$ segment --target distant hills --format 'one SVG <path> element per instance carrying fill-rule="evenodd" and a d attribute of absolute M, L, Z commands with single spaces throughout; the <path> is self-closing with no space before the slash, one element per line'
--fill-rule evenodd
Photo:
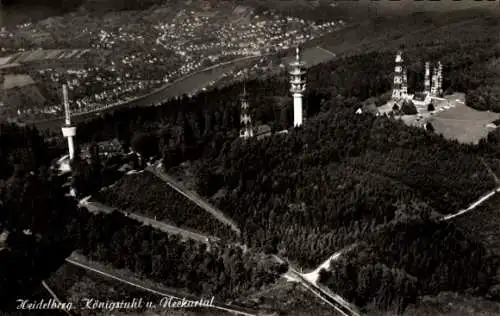
<path fill-rule="evenodd" d="M 345 54 L 362 53 L 370 51 L 384 51 L 402 48 L 406 50 L 419 49 L 434 50 L 452 43 L 456 44 L 490 40 L 493 46 L 500 41 L 500 10 L 486 10 L 482 8 L 473 9 L 444 12 L 440 11 L 430 12 L 415 12 L 402 15 L 374 15 L 369 18 L 351 21 L 346 28 L 316 40 L 309 45 L 320 45 L 337 54 Z"/>
<path fill-rule="evenodd" d="M 454 1 L 450 0 L 432 1 L 417 1 L 411 0 L 389 1 L 355 0 L 351 1 L 333 0 L 194 0 L 190 1 L 182 0 L 63 0 L 0 0 L 3 7 L 28 6 L 47 7 L 54 11 L 67 12 L 83 7 L 89 11 L 102 13 L 102 12 L 126 10 L 136 10 L 145 9 L 153 5 L 170 5 L 177 6 L 187 2 L 202 2 L 209 5 L 216 6 L 231 4 L 239 4 L 257 7 L 263 9 L 273 9 L 285 14 L 312 20 L 323 20 L 342 19 L 350 21 L 357 21 L 380 16 L 391 16 L 423 11 L 447 12 L 464 9 L 479 8 L 491 11 L 500 11 L 500 7 L 498 1 Z"/>

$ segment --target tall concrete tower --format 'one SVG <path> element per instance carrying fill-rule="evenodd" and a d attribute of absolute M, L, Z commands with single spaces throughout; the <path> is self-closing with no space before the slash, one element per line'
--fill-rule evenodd
<path fill-rule="evenodd" d="M 430 62 L 426 62 L 425 65 L 425 72 L 424 91 L 428 93 L 431 93 L 431 88 L 432 90 L 431 83 L 430 65 Z"/>
<path fill-rule="evenodd" d="M 74 156 L 75 149 L 74 146 L 74 141 L 73 137 L 77 136 L 76 135 L 76 127 L 71 125 L 71 116 L 68 99 L 68 92 L 67 85 L 63 83 L 63 97 L 64 101 L 65 119 L 65 123 L 62 129 L 63 136 L 67 138 L 68 142 L 69 157 L 70 161 L 73 160 Z"/>
<path fill-rule="evenodd" d="M 248 138 L 253 137 L 253 131 L 252 122 L 249 110 L 249 104 L 246 92 L 246 87 L 244 82 L 243 96 L 242 94 L 241 102 L 240 123 L 241 127 L 240 132 L 240 137 L 247 139 Z"/>
<path fill-rule="evenodd" d="M 395 61 L 395 70 L 393 88 L 392 95 L 392 99 L 396 101 L 398 101 L 402 99 L 402 95 L 403 73 L 403 65 L 402 52 L 398 51 Z"/>
<path fill-rule="evenodd" d="M 291 86 L 290 91 L 293 96 L 294 122 L 294 127 L 301 126 L 303 122 L 303 107 L 302 102 L 303 94 L 306 88 L 305 73 L 306 75 L 305 69 L 304 71 L 305 64 L 300 58 L 300 51 L 298 47 L 296 50 L 296 58 L 290 65 L 290 72 L 291 77 L 290 82 Z"/>

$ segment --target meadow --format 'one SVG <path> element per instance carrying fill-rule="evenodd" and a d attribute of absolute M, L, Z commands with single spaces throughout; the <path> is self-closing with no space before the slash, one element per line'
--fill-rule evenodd
<path fill-rule="evenodd" d="M 442 111 L 431 116 L 428 120 L 433 126 L 437 134 L 441 134 L 448 139 L 455 139 L 463 143 L 472 143 L 477 144 L 481 138 L 485 138 L 491 130 L 486 126 L 500 117 L 500 114 L 487 111 L 479 111 L 469 107 L 462 103 L 458 103 L 453 107 Z"/>

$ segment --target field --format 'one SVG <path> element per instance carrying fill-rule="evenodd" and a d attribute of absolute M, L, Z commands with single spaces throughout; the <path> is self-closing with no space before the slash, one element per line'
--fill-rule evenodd
<path fill-rule="evenodd" d="M 35 84 L 35 83 L 31 77 L 27 75 L 5 75 L 3 78 L 3 83 L 2 88 L 3 90 L 7 90 L 12 89 L 18 87 L 22 87 L 30 85 Z"/>
<path fill-rule="evenodd" d="M 0 76 L 0 102 L 2 102 L 14 111 L 24 108 L 28 104 L 36 104 L 40 106 L 43 105 L 46 100 L 36 85 L 31 76 L 27 75 L 9 75 Z"/>
<path fill-rule="evenodd" d="M 480 111 L 472 108 L 465 105 L 464 100 L 465 98 L 463 93 L 456 93 L 443 97 L 447 100 L 439 102 L 433 101 L 436 110 L 431 114 L 425 109 L 420 109 L 419 113 L 422 119 L 419 119 L 417 115 L 406 115 L 402 116 L 403 121 L 408 125 L 421 126 L 427 122 L 431 123 L 437 134 L 441 134 L 446 138 L 452 140 L 457 140 L 462 143 L 472 143 L 477 144 L 481 138 L 485 138 L 491 130 L 487 125 L 500 118 L 500 114 L 487 111 Z M 390 102 L 378 109 L 382 113 L 387 113 L 392 111 L 392 103 Z"/>
<path fill-rule="evenodd" d="M 29 85 L 25 85 L 21 87 L 16 87 L 11 89 L 5 90 L 0 92 L 0 99 L 12 112 L 16 112 L 18 109 L 22 109 L 29 108 L 25 105 L 34 104 L 39 107 L 43 106 L 46 101 L 46 99 L 43 95 L 38 87 L 34 84 Z"/>
<path fill-rule="evenodd" d="M 486 137 L 491 130 L 485 125 L 487 125 L 500 117 L 500 114 L 496 113 L 476 110 L 469 107 L 461 103 L 457 103 L 455 107 L 449 109 L 435 114 L 428 120 L 433 126 L 436 132 L 449 139 L 456 139 L 460 142 L 465 143 L 478 143 L 480 139 Z"/>
<path fill-rule="evenodd" d="M 107 190 L 100 193 L 97 199 L 107 204 L 123 210 L 156 218 L 168 224 L 201 232 L 221 238 L 233 238 L 234 234 L 228 227 L 219 222 L 207 212 L 190 201 L 155 176 L 149 173 L 143 173 L 125 177 L 118 181 L 114 186 Z M 134 195 L 129 193 L 134 191 Z"/>

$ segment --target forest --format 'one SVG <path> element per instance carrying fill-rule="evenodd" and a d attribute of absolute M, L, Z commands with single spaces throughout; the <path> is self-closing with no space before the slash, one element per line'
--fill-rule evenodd
<path fill-rule="evenodd" d="M 239 126 L 239 101 L 243 84 L 210 90 L 190 98 L 185 96 L 172 100 L 159 107 L 119 110 L 79 126 L 78 143 L 118 138 L 125 148 L 131 147 L 145 158 L 162 158 L 167 172 L 189 160 L 193 164 L 199 191 L 237 222 L 243 231 L 243 243 L 268 253 L 277 253 L 304 268 L 315 267 L 334 252 L 355 242 L 365 241 L 364 252 L 348 262 L 339 262 L 338 275 L 323 275 L 323 282 L 330 286 L 341 280 L 345 290 L 335 289 L 362 306 L 372 304 L 381 309 L 393 308 L 402 309 L 418 295 L 446 290 L 452 291 L 473 288 L 483 291 L 492 284 L 492 275 L 497 259 L 476 242 L 465 237 L 451 225 L 433 222 L 441 214 L 452 213 L 464 207 L 495 186 L 495 181 L 482 162 L 481 157 L 498 166 L 499 136 L 495 132 L 477 146 L 462 144 L 388 118 L 353 114 L 363 101 L 373 96 L 380 105 L 383 93 L 390 91 L 395 52 L 375 52 L 345 57 L 308 70 L 308 90 L 305 99 L 307 121 L 303 127 L 292 130 L 286 135 L 277 135 L 261 140 L 243 141 L 237 137 Z M 208 292 L 230 298 L 244 290 L 251 290 L 275 280 L 284 267 L 273 265 L 262 267 L 257 255 L 234 249 L 216 247 L 208 253 L 203 247 L 141 226 L 117 214 L 91 216 L 81 209 L 70 223 L 60 224 L 75 238 L 73 246 L 92 258 L 134 271 L 173 286 L 181 286 L 195 293 Z M 490 39 L 432 47 L 421 46 L 404 49 L 409 65 L 410 92 L 421 89 L 424 61 L 440 59 L 444 66 L 446 92 L 463 91 L 471 98 L 478 89 L 491 83 L 493 72 L 485 72 L 490 62 L 499 57 Z M 276 131 L 290 126 L 292 117 L 287 75 L 246 82 L 254 122 L 268 124 Z M 159 186 L 138 200 L 130 196 L 138 191 L 138 184 L 150 185 L 149 179 L 125 180 L 102 194 L 131 203 L 123 206 L 159 216 L 159 205 L 167 205 L 173 215 L 166 219 L 181 225 L 200 225 L 192 209 Z M 8 168 L 4 178 L 22 174 L 23 167 L 14 173 L 13 159 L 37 166 L 50 157 L 42 143 L 33 149 L 23 150 L 25 139 L 18 139 L 2 147 L 0 162 Z M 103 165 L 95 151 L 90 161 L 75 161 L 74 183 L 83 192 L 92 193 L 101 186 L 113 183 L 117 176 L 104 176 Z M 27 202 L 12 202 L 12 211 Z M 27 137 L 35 144 L 41 141 L 40 136 Z M 366 293 L 367 289 L 379 290 L 376 296 Z M 26 221 L 11 215 L 13 223 Z M 369 276 L 354 280 L 358 273 Z M 187 269 L 189 265 L 201 267 L 197 270 Z M 208 281 L 194 284 L 197 278 Z M 185 207 L 189 212 L 178 212 Z"/>
<path fill-rule="evenodd" d="M 354 115 L 349 111 L 331 111 L 308 121 L 304 127 L 285 136 L 278 136 L 259 141 L 242 142 L 238 140 L 215 157 L 201 165 L 198 175 L 200 187 L 210 187 L 212 194 L 220 189 L 232 192 L 217 201 L 218 207 L 241 224 L 249 246 L 270 247 L 306 267 L 312 267 L 332 253 L 366 235 L 374 232 L 395 219 L 403 221 L 410 218 L 429 217 L 455 212 L 469 204 L 494 186 L 494 181 L 474 151 L 472 146 L 446 141 L 441 137 L 419 129 L 407 127 L 402 123 L 385 118 L 378 118 L 368 115 Z"/>
<path fill-rule="evenodd" d="M 50 275 L 61 264 L 71 251 L 71 241 L 65 230 L 72 210 L 76 209 L 76 202 L 64 196 L 64 192 L 61 188 L 62 182 L 56 177 L 51 177 L 48 162 L 58 154 L 57 148 L 53 148 L 42 139 L 37 131 L 31 128 L 20 128 L 13 124 L 0 124 L 0 232 L 3 238 L 0 247 L 0 275 L 0 298 L 0 309 L 9 309 L 15 299 L 29 295 L 31 290 L 39 286 L 39 282 Z"/>
<path fill-rule="evenodd" d="M 190 98 L 184 96 L 168 101 L 161 107 L 126 109 L 118 110 L 79 126 L 79 142 L 87 142 L 117 138 L 129 144 L 136 133 L 148 134 L 156 139 L 155 145 L 148 147 L 160 157 L 165 151 L 172 157 L 172 164 L 187 160 L 192 160 L 218 149 L 223 142 L 234 138 L 239 127 L 239 115 L 240 97 L 243 89 L 242 84 L 238 83 L 230 86 L 201 93 Z M 312 117 L 321 112 L 331 109 L 358 106 L 360 102 L 370 97 L 378 97 L 391 90 L 395 52 L 373 52 L 338 59 L 309 69 L 307 76 L 308 88 L 305 99 L 307 117 Z M 425 60 L 441 60 L 444 68 L 444 88 L 448 94 L 455 91 L 467 92 L 489 84 L 495 74 L 492 70 L 484 71 L 489 62 L 500 54 L 490 47 L 495 43 L 490 39 L 473 43 L 452 44 L 444 47 L 417 47 L 404 50 L 404 55 L 408 68 L 409 93 L 423 89 L 424 65 Z M 268 124 L 277 130 L 289 127 L 292 119 L 291 102 L 288 89 L 288 77 L 285 73 L 261 80 L 251 80 L 246 83 L 253 121 L 257 123 Z"/>
<path fill-rule="evenodd" d="M 159 108 L 122 110 L 81 127 L 82 141 L 86 138 L 108 139 L 116 137 L 145 156 L 162 157 L 167 172 L 184 161 L 192 161 L 197 173 L 198 191 L 209 198 L 214 195 L 220 196 L 212 202 L 238 222 L 243 232 L 243 243 L 270 253 L 277 253 L 304 268 L 312 268 L 336 251 L 361 240 L 380 240 L 381 245 L 392 247 L 380 234 L 395 235 L 393 226 L 401 230 L 424 226 L 420 221 L 430 221 L 441 214 L 453 213 L 464 207 L 495 186 L 494 180 L 480 160 L 483 156 L 496 169 L 500 147 L 498 132 L 494 132 L 478 146 L 464 145 L 423 130 L 409 127 L 388 118 L 353 114 L 361 101 L 371 97 L 377 98 L 390 89 L 394 54 L 390 52 L 351 56 L 309 70 L 308 83 L 310 90 L 306 96 L 307 124 L 285 135 L 277 135 L 260 141 L 252 140 L 244 142 L 236 138 L 239 126 L 238 110 L 241 85 L 236 85 L 203 93 L 192 98 L 181 97 Z M 395 256 L 387 256 L 376 246 L 379 241 L 370 244 L 371 262 L 352 263 L 354 271 L 374 276 L 363 287 L 339 292 L 363 307 L 372 305 L 376 308 L 402 310 L 419 295 L 481 287 L 483 294 L 490 285 L 495 258 L 485 253 L 481 244 L 460 235 L 454 228 L 428 224 L 431 228 L 422 238 L 422 244 L 439 232 L 442 242 L 436 242 L 436 248 L 424 248 L 409 235 L 405 237 L 409 246 Z M 463 47 L 451 46 L 434 51 L 424 47 L 405 52 L 408 61 L 410 92 L 423 89 L 423 61 L 440 59 L 445 67 L 444 87 L 447 93 L 478 89 L 492 79 L 492 73 L 483 71 L 487 61 L 498 57 L 487 40 Z M 287 77 L 279 76 L 261 81 L 247 82 L 253 116 L 257 122 L 268 123 L 275 131 L 289 126 L 291 121 L 290 101 L 287 97 Z M 419 252 L 418 265 L 422 259 L 432 265 L 428 276 L 407 262 L 401 262 L 398 256 L 405 258 Z M 353 281 L 351 276 L 332 276 L 328 285 L 343 280 L 342 286 Z M 379 279 L 385 280 L 378 296 L 368 297 L 366 287 L 372 289 L 380 284 Z M 436 278 L 446 270 L 461 273 L 456 282 L 447 274 Z M 478 267 L 475 257 L 486 261 L 485 268 Z M 464 244 L 463 255 L 457 255 L 453 251 Z M 464 260 L 449 262 L 455 255 Z"/>
<path fill-rule="evenodd" d="M 63 186 L 67 178 L 58 175 L 45 163 L 54 157 L 45 142 L 36 136 L 36 131 L 9 125 L 1 125 L 0 144 L 0 155 L 5 167 L 3 177 L 0 181 L 0 232 L 8 237 L 0 244 L 1 268 L 0 292 L 2 299 L 0 309 L 9 310 L 15 307 L 14 300 L 20 297 L 25 297 L 62 264 L 72 251 L 78 251 L 92 259 L 111 264 L 116 268 L 125 268 L 169 286 L 186 289 L 192 294 L 215 295 L 221 300 L 233 298 L 247 291 L 257 290 L 262 286 L 273 282 L 288 268 L 269 257 L 243 251 L 240 247 L 198 244 L 192 241 L 183 241 L 176 235 L 169 235 L 142 225 L 115 212 L 109 215 L 93 215 L 83 208 L 78 208 L 74 199 L 65 195 L 66 191 Z M 205 227 L 210 227 L 210 218 L 197 218 L 195 209 L 187 213 L 194 222 L 206 220 Z M 166 194 L 170 199 L 166 205 L 179 197 L 168 191 L 162 192 L 156 191 L 157 196 Z M 21 144 L 30 144 L 22 156 L 15 148 Z M 173 210 L 177 213 L 183 205 L 174 205 Z M 174 221 L 186 219 L 173 217 Z M 187 210 L 191 208 L 184 202 Z"/>
<path fill-rule="evenodd" d="M 151 173 L 145 172 L 124 177 L 111 188 L 100 192 L 92 197 L 108 205 L 116 207 L 122 210 L 134 213 L 141 214 L 178 227 L 185 228 L 215 236 L 228 240 L 234 240 L 236 237 L 234 232 L 228 227 L 218 221 L 210 214 L 170 187 Z"/>
<path fill-rule="evenodd" d="M 383 118 L 353 114 L 361 101 L 387 92 L 391 86 L 394 52 L 380 53 L 375 52 L 342 58 L 309 70 L 307 80 L 310 88 L 305 101 L 308 120 L 304 127 L 285 136 L 276 136 L 260 141 L 243 142 L 236 138 L 239 126 L 239 100 L 242 89 L 241 84 L 202 93 L 191 98 L 183 97 L 172 100 L 161 107 L 120 110 L 79 127 L 79 142 L 117 138 L 126 146 L 132 146 L 144 157 L 163 157 L 163 163 L 167 171 L 185 161 L 193 161 L 196 167 L 199 192 L 209 197 L 221 190 L 230 193 L 214 202 L 243 227 L 245 243 L 273 252 L 277 251 L 306 267 L 314 266 L 334 251 L 378 229 L 395 218 L 453 212 L 465 206 L 494 186 L 493 180 L 478 158 L 479 152 L 490 157 L 497 146 L 490 142 L 477 147 L 446 141 L 442 137 Z M 410 91 L 422 89 L 424 60 L 440 58 L 445 68 L 444 88 L 450 92 L 477 88 L 489 78 L 476 65 L 496 57 L 489 40 L 466 44 L 455 44 L 437 49 L 418 47 L 405 51 L 408 61 Z M 291 124 L 290 99 L 282 98 L 288 94 L 288 78 L 281 76 L 246 82 L 254 121 L 270 124 L 276 131 Z"/>
<path fill-rule="evenodd" d="M 409 303 L 414 303 L 417 296 L 434 295 L 446 291 L 461 291 L 465 289 L 473 289 L 472 294 L 485 295 L 491 287 L 500 259 L 476 241 L 468 239 L 452 224 L 424 219 L 407 223 L 394 223 L 376 234 L 361 245 L 354 251 L 343 256 L 340 260 L 332 262 L 332 273 L 324 270 L 319 274 L 321 282 L 358 305 L 370 309 L 375 308 L 401 313 Z"/>
<path fill-rule="evenodd" d="M 276 263 L 272 258 L 249 252 L 244 253 L 240 247 L 210 245 L 208 249 L 205 244 L 196 243 L 191 240 L 184 242 L 176 235 L 171 235 L 155 230 L 148 226 L 144 226 L 116 212 L 106 215 L 92 215 L 85 210 L 80 210 L 67 228 L 70 235 L 74 236 L 77 241 L 75 248 L 86 256 L 97 261 L 111 264 L 117 268 L 126 268 L 137 274 L 162 283 L 166 286 L 184 289 L 193 294 L 205 296 L 216 295 L 219 300 L 232 299 L 249 291 L 258 290 L 261 286 L 274 282 L 281 274 L 287 270 L 287 266 Z"/>

